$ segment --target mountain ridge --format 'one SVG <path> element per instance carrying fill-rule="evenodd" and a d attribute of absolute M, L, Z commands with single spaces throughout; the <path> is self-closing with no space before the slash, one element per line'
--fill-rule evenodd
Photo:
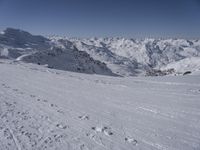
<path fill-rule="evenodd" d="M 71 42 L 68 42 L 66 46 L 60 47 L 59 44 L 54 42 L 49 39 L 42 36 L 36 36 L 24 31 L 17 29 L 13 29 L 7 28 L 0 36 L 0 56 L 4 58 L 12 59 L 20 61 L 24 61 L 30 63 L 35 63 L 35 64 L 48 66 L 50 68 L 63 70 L 76 72 L 83 73 L 94 74 L 109 75 L 116 76 L 105 64 L 97 60 L 95 60 L 86 53 L 75 48 Z M 63 41 L 59 41 L 60 43 Z"/>
<path fill-rule="evenodd" d="M 10 58 L 43 65 L 46 64 L 51 68 L 71 71 L 84 73 L 120 76 L 146 76 L 153 75 L 184 74 L 187 70 L 192 72 L 200 69 L 200 65 L 197 63 L 200 58 L 200 39 L 176 39 L 178 38 L 170 39 L 138 39 L 117 37 L 109 38 L 72 38 L 52 36 L 50 37 L 36 36 L 22 30 L 9 28 L 0 34 L 0 56 L 4 58 Z M 190 58 L 190 61 L 186 60 Z"/>

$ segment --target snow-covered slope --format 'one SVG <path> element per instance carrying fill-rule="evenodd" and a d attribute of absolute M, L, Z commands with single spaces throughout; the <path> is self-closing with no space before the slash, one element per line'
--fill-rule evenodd
<path fill-rule="evenodd" d="M 56 70 L 47 68 L 38 65 L 12 61 L 0 60 L 0 150 L 85 150 L 181 150 L 199 150 L 200 148 L 200 84 L 200 76 L 180 76 L 154 77 L 128 77 L 124 78 L 82 74 Z"/>
<path fill-rule="evenodd" d="M 193 72 L 200 71 L 200 57 L 192 57 L 190 58 L 186 58 L 179 61 L 173 62 L 168 64 L 162 68 L 160 69 L 165 70 L 167 70 L 171 68 L 174 68 L 177 73 L 181 74 L 188 71 Z"/>

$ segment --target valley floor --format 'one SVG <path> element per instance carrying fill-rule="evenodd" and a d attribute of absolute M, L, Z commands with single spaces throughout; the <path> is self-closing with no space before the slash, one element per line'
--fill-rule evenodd
<path fill-rule="evenodd" d="M 82 74 L 53 70 L 37 65 L 0 60 L 0 150 L 63 150 L 131 150 L 135 149 L 148 150 L 200 150 L 200 76 L 158 77 L 137 77 L 139 78 L 130 77 L 124 78 Z"/>

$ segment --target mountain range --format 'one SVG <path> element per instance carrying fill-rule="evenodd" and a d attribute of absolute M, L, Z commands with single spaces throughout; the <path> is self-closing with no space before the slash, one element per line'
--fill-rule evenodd
<path fill-rule="evenodd" d="M 173 75 L 181 75 L 187 73 L 192 73 L 200 70 L 200 39 L 154 39 L 150 38 L 142 39 L 120 38 L 115 37 L 113 38 L 70 38 L 54 36 L 45 37 L 33 35 L 25 31 L 11 28 L 8 28 L 0 33 L 0 57 L 2 58 L 13 59 L 17 61 L 23 61 L 29 63 L 35 63 L 39 65 L 45 65 L 50 68 L 90 74 L 97 74 L 113 76 L 156 76 L 172 74 Z"/>

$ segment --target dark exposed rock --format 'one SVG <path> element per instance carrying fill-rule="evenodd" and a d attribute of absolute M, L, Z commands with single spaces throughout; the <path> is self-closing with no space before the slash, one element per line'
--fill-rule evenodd
<path fill-rule="evenodd" d="M 146 72 L 146 76 L 163 76 L 175 73 L 175 71 L 172 67 L 172 69 L 164 70 L 159 70 L 153 69 L 149 70 Z"/>
<path fill-rule="evenodd" d="M 187 75 L 193 73 L 191 71 L 187 71 L 183 73 L 183 75 Z"/>

